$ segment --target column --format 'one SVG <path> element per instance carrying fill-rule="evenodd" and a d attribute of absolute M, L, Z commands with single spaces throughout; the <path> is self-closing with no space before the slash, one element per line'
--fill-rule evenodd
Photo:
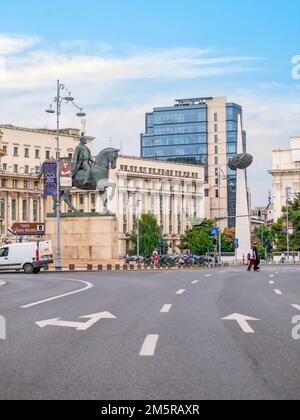
<path fill-rule="evenodd" d="M 88 193 L 84 195 L 84 211 L 85 213 L 89 213 L 90 211 L 89 205 L 90 199 L 90 194 Z"/>
<path fill-rule="evenodd" d="M 21 195 L 22 194 L 18 194 L 17 198 L 18 206 L 18 214 L 17 221 L 20 222 L 18 223 L 23 222 L 23 199 Z"/>

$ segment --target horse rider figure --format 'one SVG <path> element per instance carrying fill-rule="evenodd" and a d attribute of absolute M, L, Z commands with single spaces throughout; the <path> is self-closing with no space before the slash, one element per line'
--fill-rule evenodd
<path fill-rule="evenodd" d="M 74 153 L 73 162 L 72 172 L 73 174 L 73 178 L 75 178 L 77 174 L 80 170 L 84 170 L 85 174 L 83 182 L 83 186 L 89 184 L 91 176 L 91 166 L 95 163 L 92 159 L 91 152 L 87 146 L 87 137 L 82 133 L 80 140 L 80 144 L 76 148 Z"/>

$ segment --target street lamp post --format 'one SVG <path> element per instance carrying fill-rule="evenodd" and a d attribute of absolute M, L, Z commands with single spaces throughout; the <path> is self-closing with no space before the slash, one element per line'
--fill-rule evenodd
<path fill-rule="evenodd" d="M 74 99 L 71 95 L 71 92 L 66 89 L 66 86 L 57 79 L 57 93 L 54 99 L 56 106 L 56 111 L 54 110 L 52 105 L 45 111 L 50 114 L 56 114 L 57 118 L 56 123 L 56 181 L 57 185 L 56 196 L 56 258 L 55 267 L 56 271 L 62 271 L 61 248 L 61 243 L 60 212 L 61 203 L 60 196 L 60 120 L 62 103 L 72 103 L 73 105 L 78 111 L 76 115 L 79 117 L 85 117 L 86 114 L 83 112 L 83 108 L 81 108 L 74 103 Z M 62 97 L 62 91 L 66 90 L 68 95 Z"/>
<path fill-rule="evenodd" d="M 139 196 L 139 187 L 135 193 L 134 192 L 135 201 L 136 219 L 137 229 L 136 227 L 137 239 L 137 262 L 139 262 L 140 256 L 140 239 L 139 220 L 139 203 L 142 201 L 140 197 Z"/>

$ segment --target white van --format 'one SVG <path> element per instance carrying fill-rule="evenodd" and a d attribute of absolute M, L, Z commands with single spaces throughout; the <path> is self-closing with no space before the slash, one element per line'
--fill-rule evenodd
<path fill-rule="evenodd" d="M 44 241 L 39 243 L 35 242 L 3 245 L 0 249 L 0 270 L 12 270 L 19 271 L 23 270 L 27 274 L 38 274 L 41 270 L 41 268 L 53 263 L 53 258 L 52 245 L 51 241 Z"/>

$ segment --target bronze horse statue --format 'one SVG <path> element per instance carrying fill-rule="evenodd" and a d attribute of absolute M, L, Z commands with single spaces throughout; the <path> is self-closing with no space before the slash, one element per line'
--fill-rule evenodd
<path fill-rule="evenodd" d="M 84 169 L 80 169 L 72 180 L 72 186 L 82 190 L 93 191 L 98 191 L 100 195 L 103 205 L 103 214 L 111 215 L 112 214 L 108 209 L 108 199 L 112 200 L 114 198 L 116 190 L 116 184 L 109 181 L 109 173 L 110 169 L 116 169 L 118 157 L 120 150 L 112 148 L 106 148 L 98 154 L 94 162 L 91 167 L 91 175 L 88 183 L 84 183 L 85 176 Z M 79 213 L 72 203 L 72 196 L 70 190 L 61 190 L 61 197 L 64 201 L 74 213 Z M 53 208 L 55 212 L 57 202 L 55 198 Z M 112 189 L 110 196 L 108 198 L 108 188 Z"/>

